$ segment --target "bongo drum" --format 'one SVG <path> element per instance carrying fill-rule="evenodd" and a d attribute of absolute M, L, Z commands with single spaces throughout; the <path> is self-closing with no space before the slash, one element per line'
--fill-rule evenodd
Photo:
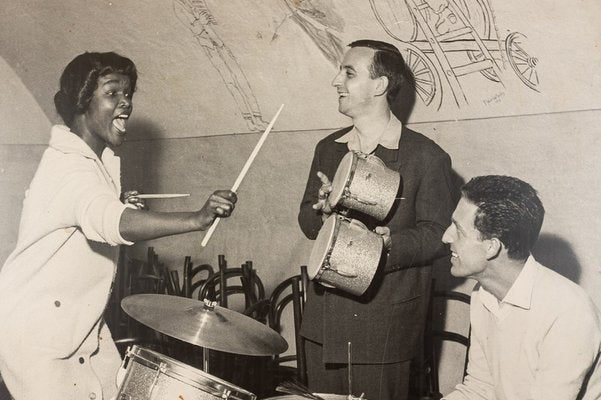
<path fill-rule="evenodd" d="M 212 400 L 217 399 L 256 400 L 256 395 L 216 377 L 156 352 L 135 345 L 128 349 L 123 361 L 120 372 L 125 371 L 124 377 L 116 400 Z"/>
<path fill-rule="evenodd" d="M 344 156 L 339 165 L 332 181 L 332 190 L 328 198 L 328 202 L 332 208 L 341 207 L 357 210 L 376 218 L 381 221 L 385 219 L 392 207 L 397 197 L 401 181 L 400 175 L 397 171 L 387 168 L 382 160 L 376 156 L 353 151 Z"/>
<path fill-rule="evenodd" d="M 382 236 L 370 230 L 360 221 L 344 217 L 335 213 L 326 219 L 315 241 L 310 257 L 307 271 L 309 278 L 327 287 L 334 287 L 355 295 L 361 295 L 366 291 L 374 276 L 382 254 L 383 242 Z"/>

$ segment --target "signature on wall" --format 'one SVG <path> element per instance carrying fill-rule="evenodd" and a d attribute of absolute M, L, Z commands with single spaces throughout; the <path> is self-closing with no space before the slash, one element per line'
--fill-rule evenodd
<path fill-rule="evenodd" d="M 504 39 L 500 37 L 489 0 L 369 0 L 372 10 L 377 20 L 387 34 L 398 41 L 397 45 L 414 75 L 417 95 L 425 105 L 440 108 L 448 88 L 456 106 L 461 107 L 468 104 L 468 97 L 461 82 L 468 77 L 476 75 L 483 77 L 504 87 L 504 71 L 512 71 L 527 88 L 539 92 L 539 79 L 536 67 L 538 60 L 527 52 L 524 46 L 525 35 L 518 32 L 509 33 Z"/>
<path fill-rule="evenodd" d="M 233 98 L 250 131 L 260 131 L 265 129 L 268 125 L 264 120 L 258 103 L 247 79 L 236 58 L 232 52 L 222 40 L 214 28 L 217 22 L 204 0 L 173 0 L 175 14 L 182 24 L 190 30 L 199 45 L 205 53 L 213 66 L 218 72 L 227 89 Z"/>

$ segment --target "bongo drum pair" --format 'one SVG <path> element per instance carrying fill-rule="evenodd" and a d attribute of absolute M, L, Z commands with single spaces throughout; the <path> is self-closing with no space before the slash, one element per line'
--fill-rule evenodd
<path fill-rule="evenodd" d="M 380 235 L 370 230 L 359 220 L 348 218 L 335 211 L 324 223 L 316 239 L 309 261 L 308 274 L 311 279 L 327 287 L 336 288 L 355 295 L 362 295 L 370 285 L 379 264 L 383 248 L 383 239 Z M 343 213 L 345 209 L 356 210 L 382 221 L 387 217 L 397 198 L 401 182 L 399 173 L 386 167 L 383 161 L 376 156 L 353 151 L 346 154 L 341 161 L 332 182 L 332 190 L 327 200 L 332 208 Z"/>

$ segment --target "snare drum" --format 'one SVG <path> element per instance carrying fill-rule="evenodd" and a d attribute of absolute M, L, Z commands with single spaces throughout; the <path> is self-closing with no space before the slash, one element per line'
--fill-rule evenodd
<path fill-rule="evenodd" d="M 383 161 L 376 156 L 353 151 L 346 154 L 342 159 L 338 167 L 332 182 L 332 190 L 327 200 L 332 208 L 339 206 L 363 212 L 381 221 L 385 219 L 392 207 L 397 197 L 401 182 L 401 178 L 398 172 L 386 167 Z"/>
<path fill-rule="evenodd" d="M 326 219 L 315 241 L 310 257 L 307 271 L 309 278 L 318 282 L 327 287 L 334 287 L 358 296 L 366 291 L 374 276 L 381 258 L 383 247 L 383 240 L 381 235 L 369 230 L 358 220 L 350 219 L 334 213 Z"/>
<path fill-rule="evenodd" d="M 220 399 L 253 400 L 257 399 L 256 395 L 216 377 L 151 350 L 134 345 L 133 348 L 128 349 L 121 368 L 126 371 L 116 400 L 209 400 Z"/>

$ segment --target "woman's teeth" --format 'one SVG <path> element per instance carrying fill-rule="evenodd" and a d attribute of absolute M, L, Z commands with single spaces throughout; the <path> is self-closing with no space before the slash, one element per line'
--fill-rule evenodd
<path fill-rule="evenodd" d="M 121 115 L 113 119 L 112 123 L 115 128 L 121 133 L 125 133 L 126 131 L 126 121 L 128 117 L 129 116 L 123 115 Z"/>

